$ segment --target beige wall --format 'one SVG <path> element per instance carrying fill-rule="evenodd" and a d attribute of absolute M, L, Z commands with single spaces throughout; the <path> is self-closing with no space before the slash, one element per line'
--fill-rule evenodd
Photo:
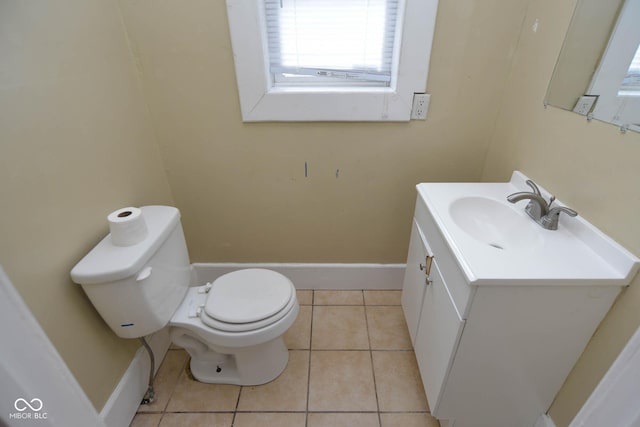
<path fill-rule="evenodd" d="M 0 261 L 16 287 L 95 406 L 100 410 L 132 359 L 138 342 L 118 339 L 103 322 L 81 290 L 69 277 L 70 268 L 107 232 L 106 215 L 121 206 L 173 202 L 130 54 L 117 5 L 112 2 L 58 1 L 54 2 L 0 1 L 0 237 Z"/>
<path fill-rule="evenodd" d="M 440 2 L 428 89 L 433 96 L 427 122 L 393 123 L 279 123 L 243 124 L 241 120 L 224 1 L 121 0 L 126 26 L 142 72 L 143 83 L 177 205 L 181 210 L 192 261 L 215 262 L 405 262 L 416 182 L 479 180 L 500 96 L 527 1 L 500 0 Z M 304 175 L 306 161 L 309 175 Z"/>
<path fill-rule="evenodd" d="M 531 0 L 511 72 L 506 84 L 505 96 L 483 174 L 483 180 L 506 180 L 513 169 L 519 169 L 547 188 L 553 190 L 559 198 L 635 254 L 640 256 L 640 227 L 637 222 L 640 209 L 640 133 L 621 134 L 614 126 L 598 122 L 588 123 L 584 117 L 551 107 L 543 108 L 544 95 L 576 0 Z M 550 414 L 559 427 L 567 426 L 640 323 L 640 278 L 636 277 L 635 281 L 625 290 L 599 328 L 554 402 Z M 531 29 L 536 17 L 539 21 L 538 32 L 534 33 Z"/>

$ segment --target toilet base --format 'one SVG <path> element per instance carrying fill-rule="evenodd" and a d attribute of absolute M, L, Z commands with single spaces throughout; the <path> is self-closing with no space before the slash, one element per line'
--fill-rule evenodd
<path fill-rule="evenodd" d="M 190 335 L 188 331 L 172 327 L 171 338 L 175 344 L 184 348 L 191 355 L 190 367 L 192 375 L 196 380 L 206 383 L 239 385 L 248 386 L 264 384 L 273 380 L 281 374 L 287 366 L 289 353 L 284 343 L 282 336 L 259 345 L 234 349 L 215 346 L 208 346 Z"/>

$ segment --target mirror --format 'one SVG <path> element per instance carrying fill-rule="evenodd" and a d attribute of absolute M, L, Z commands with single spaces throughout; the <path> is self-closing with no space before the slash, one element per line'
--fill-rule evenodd
<path fill-rule="evenodd" d="M 545 98 L 545 104 L 565 109 L 618 126 L 623 131 L 632 130 L 640 132 L 640 24 L 640 0 L 578 0 L 577 4 Z"/>

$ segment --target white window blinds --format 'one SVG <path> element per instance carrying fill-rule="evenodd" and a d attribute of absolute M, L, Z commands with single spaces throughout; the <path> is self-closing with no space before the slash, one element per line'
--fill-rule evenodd
<path fill-rule="evenodd" d="M 392 76 L 394 60 L 394 49 L 396 45 L 396 27 L 398 19 L 399 0 L 264 0 L 265 6 L 270 72 L 274 75 L 313 76 L 325 79 L 339 79 L 351 81 L 371 82 L 388 86 Z"/>

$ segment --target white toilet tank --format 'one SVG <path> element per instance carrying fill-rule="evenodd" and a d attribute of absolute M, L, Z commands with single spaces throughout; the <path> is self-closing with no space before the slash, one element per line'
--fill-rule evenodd
<path fill-rule="evenodd" d="M 117 246 L 112 244 L 109 234 L 85 256 L 71 271 L 72 280 L 81 285 L 89 298 L 102 317 L 118 336 L 125 338 L 135 338 L 145 336 L 165 327 L 187 292 L 191 274 L 188 254 L 178 209 L 166 206 L 147 206 L 141 208 L 148 230 L 148 235 L 143 241 L 131 246 Z"/>

